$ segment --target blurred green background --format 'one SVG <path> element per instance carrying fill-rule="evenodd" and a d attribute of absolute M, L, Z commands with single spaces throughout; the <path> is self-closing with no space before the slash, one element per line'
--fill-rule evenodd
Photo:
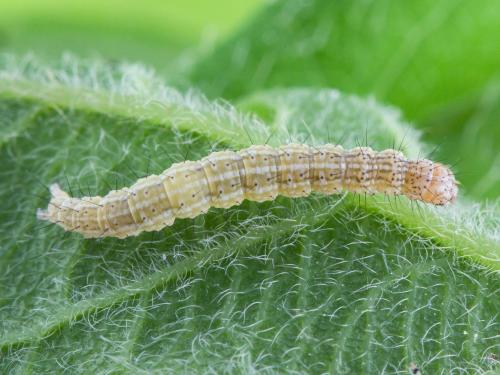
<path fill-rule="evenodd" d="M 400 109 L 403 117 L 422 130 L 424 139 L 437 148 L 431 157 L 453 165 L 467 195 L 476 200 L 496 198 L 500 190 L 500 123 L 500 1 L 482 0 L 475 2 L 444 0 L 400 1 L 382 0 L 375 3 L 368 1 L 241 1 L 217 0 L 208 2 L 196 0 L 172 1 L 95 1 L 26 0 L 22 2 L 1 2 L 0 7 L 0 51 L 22 54 L 30 52 L 47 61 L 57 61 L 64 52 L 86 57 L 99 57 L 112 61 L 136 61 L 154 67 L 168 83 L 183 88 L 197 87 L 210 98 L 222 97 L 236 103 L 245 96 L 265 88 L 307 86 L 337 88 L 344 92 L 367 96 Z"/>
<path fill-rule="evenodd" d="M 58 59 L 63 52 L 69 52 L 82 56 L 96 56 L 142 62 L 153 65 L 158 71 L 163 71 L 180 52 L 189 48 L 197 49 L 200 45 L 211 44 L 232 32 L 262 4 L 262 0 L 248 1 L 216 0 L 212 1 L 186 0 L 147 0 L 138 2 L 114 0 L 106 1 L 91 0 L 89 1 L 33 0 L 18 2 L 0 2 L 0 47 L 4 50 L 18 53 L 33 52 L 38 56 L 48 59 Z"/>

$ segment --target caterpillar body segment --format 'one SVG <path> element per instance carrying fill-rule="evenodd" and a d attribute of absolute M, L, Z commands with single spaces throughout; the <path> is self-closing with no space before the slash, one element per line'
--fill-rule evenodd
<path fill-rule="evenodd" d="M 454 202 L 458 192 L 457 183 L 452 172 L 447 166 L 427 160 L 408 160 L 397 150 L 374 151 L 367 146 L 346 150 L 339 146 L 329 144 L 313 148 L 303 144 L 289 144 L 276 149 L 266 145 L 253 146 L 238 152 L 229 151 L 215 152 L 198 161 L 188 161 L 174 164 L 159 175 L 153 175 L 140 179 L 131 187 L 111 191 L 105 196 L 75 198 L 62 191 L 56 183 L 50 189 L 52 196 L 47 210 L 37 210 L 38 219 L 54 222 L 66 230 L 81 233 L 85 238 L 106 237 L 124 237 L 136 235 L 144 231 L 156 231 L 173 224 L 175 218 L 193 218 L 208 211 L 210 207 L 227 208 L 239 204 L 245 199 L 261 202 L 275 199 L 277 195 L 292 197 L 304 197 L 314 191 L 326 194 L 336 194 L 342 191 L 371 194 L 404 195 L 412 199 L 436 205 L 443 205 Z"/>

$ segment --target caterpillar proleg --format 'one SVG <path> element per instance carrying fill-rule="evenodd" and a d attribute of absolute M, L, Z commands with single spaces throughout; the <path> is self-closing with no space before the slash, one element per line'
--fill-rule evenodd
<path fill-rule="evenodd" d="M 159 175 L 153 175 L 140 179 L 130 187 L 111 191 L 103 197 L 98 196 L 78 198 L 71 197 L 56 184 L 50 186 L 51 198 L 47 210 L 37 210 L 37 217 L 59 225 L 66 230 L 81 233 L 85 238 L 134 236 L 144 231 L 156 231 L 173 224 L 175 218 L 193 218 L 208 211 L 210 207 L 227 208 L 239 204 L 246 199 L 259 202 L 275 199 L 277 195 L 292 197 L 304 197 L 314 191 L 326 194 L 337 194 L 344 190 L 351 192 L 367 194 L 382 193 L 388 195 L 403 195 L 413 200 L 417 200 L 435 205 L 443 205 L 454 202 L 458 192 L 457 183 L 451 170 L 445 165 L 427 160 L 407 160 L 401 152 L 390 149 L 377 152 L 368 147 L 359 147 L 345 151 L 341 146 L 328 144 L 317 147 L 300 144 L 288 144 L 276 149 L 266 145 L 256 145 L 238 152 L 228 151 L 214 152 L 199 161 L 187 161 L 174 164 Z"/>

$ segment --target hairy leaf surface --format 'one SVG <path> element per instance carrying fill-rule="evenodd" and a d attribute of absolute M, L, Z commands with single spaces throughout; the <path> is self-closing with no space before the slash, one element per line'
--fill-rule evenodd
<path fill-rule="evenodd" d="M 129 185 L 141 175 L 160 172 L 176 161 L 200 158 L 215 149 L 238 148 L 267 141 L 272 145 L 294 141 L 318 144 L 336 140 L 348 148 L 364 142 L 362 135 L 368 127 L 371 146 L 378 149 L 399 145 L 411 157 L 426 154 L 415 132 L 401 121 L 395 111 L 372 102 L 330 90 L 279 90 L 250 95 L 238 103 L 239 111 L 225 103 L 212 103 L 195 94 L 182 94 L 164 86 L 152 73 L 137 66 L 120 65 L 116 70 L 71 61 L 59 70 L 50 70 L 27 61 L 15 61 L 0 71 L 0 322 L 0 372 L 25 373 L 59 372 L 134 373 L 238 373 L 261 372 L 406 374 L 412 361 L 426 373 L 478 373 L 496 368 L 499 345 L 498 297 L 500 260 L 497 206 L 473 206 L 464 201 L 452 209 L 411 205 L 407 200 L 347 195 L 327 197 L 315 195 L 305 199 L 280 199 L 264 203 L 248 202 L 227 210 L 215 209 L 193 220 L 177 220 L 174 225 L 159 232 L 122 240 L 112 239 L 90 240 L 35 220 L 35 209 L 48 203 L 47 184 L 58 181 L 75 195 L 102 194 L 117 186 Z"/>

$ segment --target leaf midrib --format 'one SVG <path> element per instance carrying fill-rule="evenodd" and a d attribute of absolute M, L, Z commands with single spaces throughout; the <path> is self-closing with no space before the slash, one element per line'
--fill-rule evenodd
<path fill-rule="evenodd" d="M 210 126 L 205 123 L 216 123 L 221 115 L 215 116 L 206 110 L 203 112 L 204 118 L 200 118 L 200 113 L 193 114 L 188 106 L 174 108 L 172 103 L 167 101 L 163 102 L 159 100 L 147 100 L 142 97 L 131 95 L 121 95 L 103 90 L 91 90 L 85 87 L 70 87 L 59 84 L 46 85 L 34 81 L 22 80 L 0 79 L 0 98 L 29 100 L 49 106 L 56 106 L 60 108 L 68 108 L 133 119 L 139 123 L 147 120 L 185 132 L 196 132 L 209 138 L 216 139 L 218 143 L 226 143 L 238 148 L 248 146 L 248 134 L 246 128 L 242 126 L 237 126 L 227 119 L 227 125 L 223 129 L 219 126 Z M 253 141 L 260 143 L 264 143 L 268 136 L 266 129 L 262 123 L 253 122 L 245 125 L 253 125 L 252 129 L 255 133 Z M 255 125 L 260 125 L 256 129 Z"/>

